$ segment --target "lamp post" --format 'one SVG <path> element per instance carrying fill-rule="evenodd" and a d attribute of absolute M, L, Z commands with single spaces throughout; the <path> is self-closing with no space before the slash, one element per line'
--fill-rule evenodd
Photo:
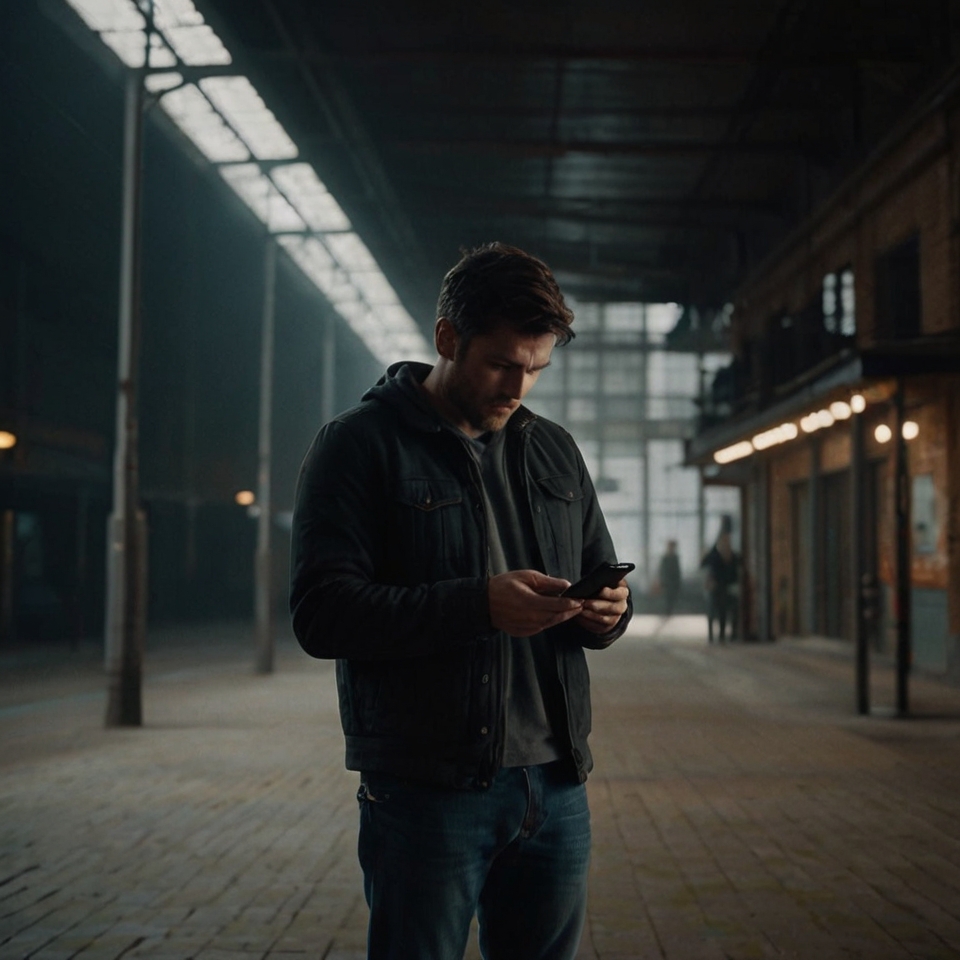
<path fill-rule="evenodd" d="M 895 399 L 896 425 L 894 438 L 895 444 L 895 471 L 896 565 L 897 632 L 896 647 L 896 708 L 898 715 L 905 716 L 909 711 L 908 682 L 912 657 L 911 614 L 911 569 L 912 561 L 910 515 L 910 483 L 907 444 L 904 435 L 905 409 L 905 387 L 902 376 L 898 383 Z"/>
<path fill-rule="evenodd" d="M 257 502 L 259 506 L 255 560 L 255 671 L 261 674 L 272 673 L 274 668 L 273 600 L 271 550 L 272 505 L 271 490 L 273 371 L 274 363 L 276 267 L 276 244 L 269 234 L 265 237 L 263 314 L 261 333 L 261 368 L 259 422 Z"/>
<path fill-rule="evenodd" d="M 107 726 L 139 726 L 142 722 L 141 684 L 146 612 L 146 521 L 139 502 L 138 416 L 140 329 L 140 216 L 142 185 L 143 70 L 133 69 L 127 73 L 125 97 L 118 349 L 118 375 L 114 469 L 113 509 L 108 522 L 107 595 L 105 654 L 108 683 Z"/>

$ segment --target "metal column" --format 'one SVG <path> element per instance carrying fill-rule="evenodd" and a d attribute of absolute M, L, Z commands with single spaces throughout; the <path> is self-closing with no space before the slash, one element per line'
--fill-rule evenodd
<path fill-rule="evenodd" d="M 810 635 L 819 633 L 821 546 L 821 530 L 819 520 L 820 510 L 819 501 L 820 489 L 821 450 L 819 438 L 813 436 L 810 447 L 810 467 L 808 501 L 809 516 L 807 530 L 809 549 L 807 625 Z"/>
<path fill-rule="evenodd" d="M 769 641 L 773 635 L 771 609 L 771 578 L 769 464 L 767 458 L 761 455 L 757 458 L 755 478 L 755 511 L 753 540 L 756 551 L 756 590 L 755 607 L 757 615 L 757 639 L 762 642 Z M 741 597 L 740 623 L 741 639 L 747 639 L 744 626 L 745 612 Z"/>
<path fill-rule="evenodd" d="M 896 606 L 897 628 L 896 657 L 896 709 L 898 714 L 904 715 L 909 711 L 908 682 L 912 656 L 911 617 L 911 566 L 910 489 L 907 447 L 903 434 L 905 415 L 904 382 L 900 379 L 895 398 L 895 494 L 896 538 Z"/>
<path fill-rule="evenodd" d="M 642 444 L 642 511 L 643 521 L 642 544 L 642 559 L 644 574 L 644 589 L 649 590 L 652 584 L 651 543 L 650 528 L 651 524 L 650 509 L 650 480 L 648 427 L 649 423 L 649 377 L 650 357 L 647 318 L 647 304 L 641 304 L 642 316 L 643 375 L 641 417 L 644 426 Z"/>
<path fill-rule="evenodd" d="M 123 189 L 119 311 L 118 380 L 114 469 L 113 511 L 108 524 L 106 639 L 105 644 L 108 691 L 107 726 L 139 726 L 142 722 L 141 684 L 146 612 L 146 523 L 139 501 L 138 422 L 138 374 L 140 339 L 140 225 L 143 99 L 143 71 L 130 70 L 126 80 L 123 156 Z"/>
<path fill-rule="evenodd" d="M 851 543 L 849 575 L 851 579 L 854 599 L 854 633 L 856 649 L 856 697 L 858 714 L 864 715 L 870 712 L 869 670 L 869 638 L 864 613 L 864 526 L 865 522 L 864 483 L 864 427 L 862 415 L 855 414 L 851 419 L 850 444 L 850 515 Z"/>
<path fill-rule="evenodd" d="M 265 242 L 264 287 L 261 351 L 257 502 L 259 509 L 257 520 L 257 541 L 255 559 L 255 644 L 256 652 L 255 671 L 261 674 L 272 673 L 274 666 L 273 598 L 271 551 L 272 503 L 271 489 L 273 376 L 274 360 L 276 266 L 276 244 L 268 235 Z"/>

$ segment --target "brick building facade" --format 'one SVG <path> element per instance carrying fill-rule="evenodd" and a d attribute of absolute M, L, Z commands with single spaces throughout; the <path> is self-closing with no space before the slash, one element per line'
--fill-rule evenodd
<path fill-rule="evenodd" d="M 731 325 L 735 359 L 704 398 L 701 429 L 687 447 L 687 461 L 701 465 L 707 482 L 739 485 L 743 492 L 745 583 L 743 619 L 747 635 L 764 639 L 787 635 L 822 635 L 858 641 L 862 647 L 891 652 L 908 642 L 907 663 L 940 673 L 960 673 L 960 142 L 960 77 L 946 81 L 738 291 Z"/>

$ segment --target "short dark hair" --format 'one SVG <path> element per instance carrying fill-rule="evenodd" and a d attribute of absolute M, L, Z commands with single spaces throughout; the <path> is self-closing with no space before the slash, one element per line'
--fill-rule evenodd
<path fill-rule="evenodd" d="M 487 333 L 503 322 L 521 332 L 533 335 L 554 333 L 560 346 L 567 343 L 575 336 L 570 326 L 574 318 L 551 271 L 541 260 L 517 248 L 496 241 L 463 252 L 460 261 L 444 276 L 437 307 L 437 317 L 447 318 L 465 346 L 475 335 Z"/>

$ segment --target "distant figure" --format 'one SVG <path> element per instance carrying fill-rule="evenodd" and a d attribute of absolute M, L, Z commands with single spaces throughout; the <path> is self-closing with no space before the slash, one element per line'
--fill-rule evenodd
<path fill-rule="evenodd" d="M 718 642 L 725 642 L 728 617 L 731 621 L 731 640 L 733 636 L 733 622 L 736 618 L 739 591 L 740 557 L 733 551 L 729 530 L 722 530 L 714 546 L 704 557 L 700 566 L 707 571 L 705 582 L 708 604 L 708 635 L 709 643 L 713 644 L 715 634 L 714 627 L 715 621 L 718 626 Z"/>
<path fill-rule="evenodd" d="M 666 617 L 672 616 L 679 593 L 681 584 L 681 573 L 679 559 L 676 550 L 677 544 L 676 540 L 667 540 L 666 545 L 666 552 L 660 559 L 658 571 L 658 580 L 664 599 Z"/>

